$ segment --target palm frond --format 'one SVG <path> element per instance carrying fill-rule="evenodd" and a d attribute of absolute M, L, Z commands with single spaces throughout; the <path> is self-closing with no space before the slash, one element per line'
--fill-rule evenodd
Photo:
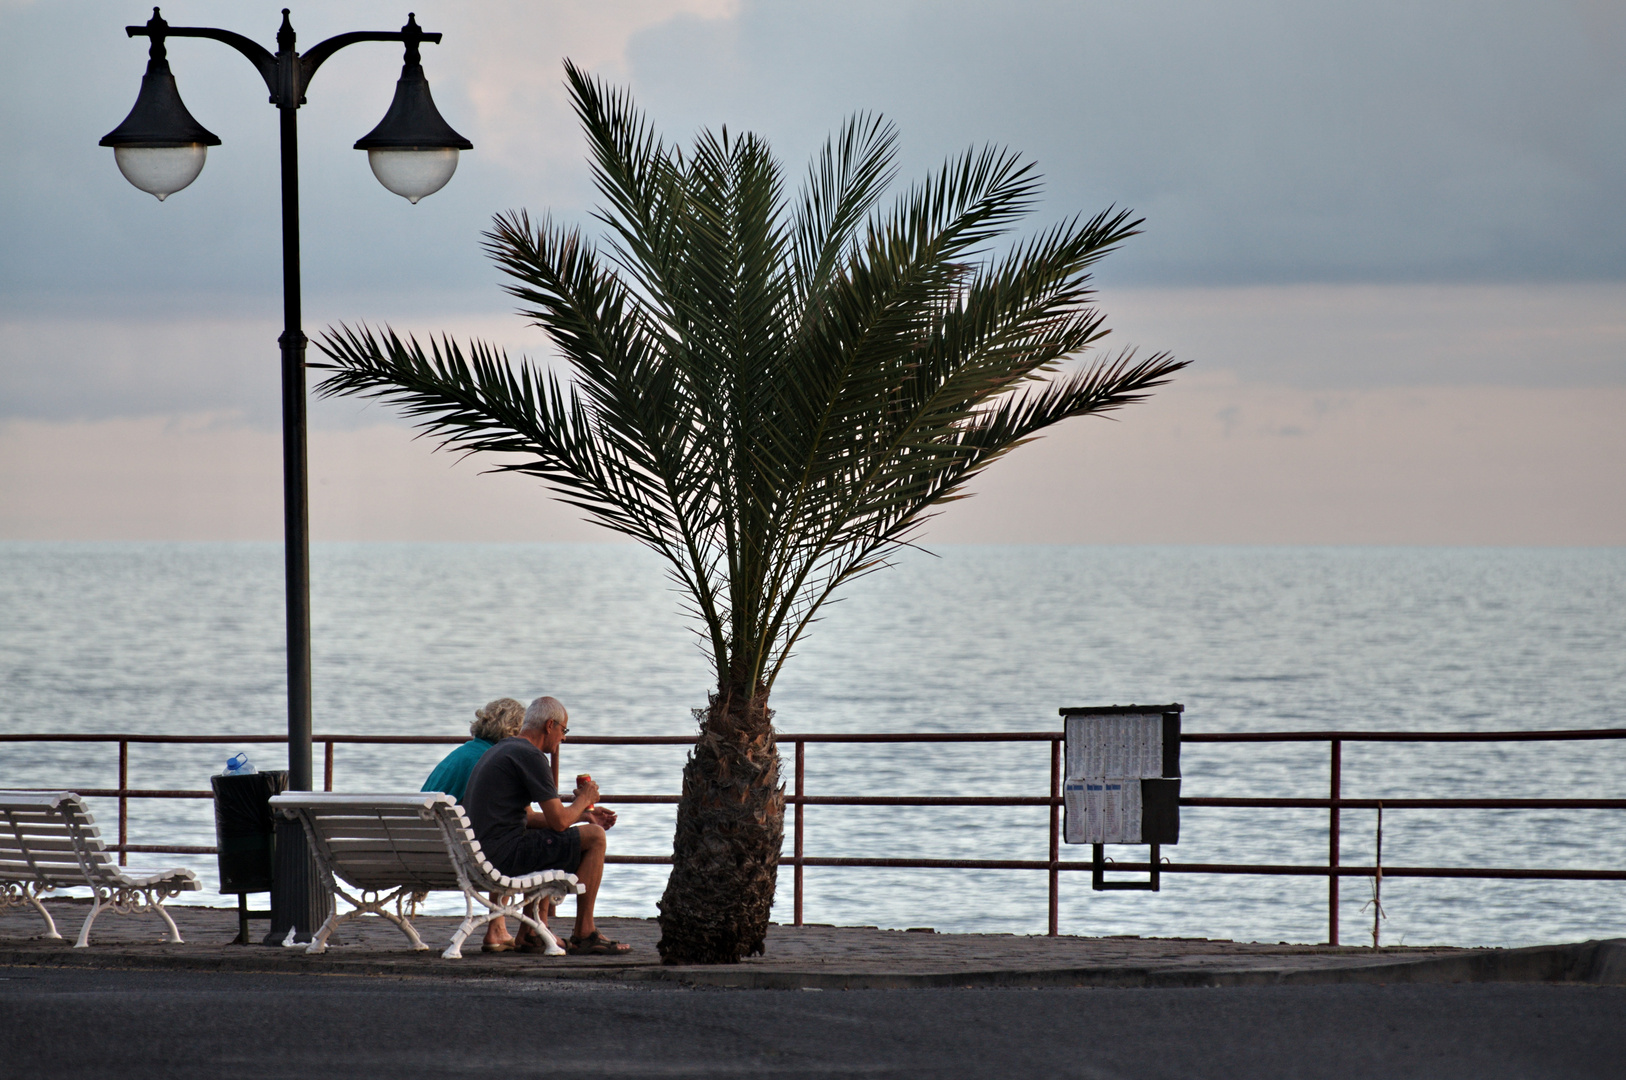
<path fill-rule="evenodd" d="M 1108 332 L 1089 280 L 1093 264 L 1137 233 L 1142 222 L 1117 207 L 1063 222 L 1012 245 L 1006 238 L 1039 196 L 1034 166 L 1002 148 L 968 149 L 882 209 L 879 200 L 896 175 L 897 131 L 878 116 L 856 114 L 824 145 L 793 197 L 767 144 L 755 135 L 703 132 L 686 152 L 663 143 L 627 95 L 566 63 L 567 84 L 589 144 L 604 251 L 573 229 L 519 211 L 498 215 L 483 241 L 524 315 L 543 331 L 570 370 L 567 379 L 478 342 L 407 338 L 362 326 L 333 328 L 316 343 L 330 361 L 319 393 L 373 396 L 393 405 L 448 450 L 504 455 L 494 468 L 535 476 L 590 518 L 661 553 L 709 645 L 720 687 L 770 688 L 793 648 L 844 584 L 884 567 L 933 514 L 993 462 L 1062 420 L 1117 410 L 1142 399 L 1185 365 L 1161 353 L 1139 360 L 1132 350 L 1080 364 Z"/>

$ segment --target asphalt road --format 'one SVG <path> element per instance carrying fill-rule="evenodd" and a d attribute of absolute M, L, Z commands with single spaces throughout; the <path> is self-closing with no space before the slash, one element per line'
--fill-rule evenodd
<path fill-rule="evenodd" d="M 388 1078 L 541 1075 L 565 1078 L 726 1076 L 865 1077 L 1296 1078 L 1612 1078 L 1626 1077 L 1626 987 L 1491 984 L 1195 989 L 1023 989 L 848 991 L 699 990 L 511 979 L 485 981 L 20 968 L 0 968 L 0 1077 Z"/>

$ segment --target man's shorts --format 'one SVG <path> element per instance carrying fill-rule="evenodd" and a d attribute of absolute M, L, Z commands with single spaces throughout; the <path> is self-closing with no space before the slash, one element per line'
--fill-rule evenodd
<path fill-rule="evenodd" d="M 546 870 L 562 870 L 573 874 L 578 868 L 582 858 L 580 831 L 574 828 L 557 831 L 544 828 L 527 828 L 513 853 L 500 869 L 511 878 Z"/>

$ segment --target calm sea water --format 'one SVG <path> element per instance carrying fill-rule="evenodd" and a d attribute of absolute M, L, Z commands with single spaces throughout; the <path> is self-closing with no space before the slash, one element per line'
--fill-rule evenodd
<path fill-rule="evenodd" d="M 781 731 L 979 731 L 1056 729 L 1062 706 L 1183 701 L 1188 732 L 1344 728 L 1455 730 L 1626 726 L 1626 549 L 947 547 L 861 581 L 831 608 L 781 678 L 773 699 Z M 316 731 L 458 735 L 486 699 L 552 693 L 569 705 L 575 734 L 687 734 L 708 686 L 708 667 L 657 562 L 631 545 L 319 545 L 312 551 Z M 202 788 L 232 750 L 245 749 L 262 769 L 286 765 L 280 748 L 236 743 L 232 735 L 285 731 L 281 561 L 279 545 L 0 543 L 0 731 L 218 733 L 219 746 L 131 748 L 131 786 Z M 1626 796 L 1626 746 L 1618 743 L 1345 746 L 1344 791 L 1347 796 Z M 1517 944 L 1626 934 L 1626 884 L 1389 879 L 1384 885 L 1385 943 Z M 1325 880 L 1171 875 L 1160 893 L 1094 893 L 1084 873 L 1062 876 L 1063 932 L 1317 941 L 1326 938 Z M 1043 873 L 808 869 L 808 921 L 1042 933 L 1047 898 Z M 1386 865 L 1626 866 L 1626 813 L 1390 811 L 1383 822 Z M 811 794 L 1045 794 L 1049 747 L 1031 746 L 809 747 L 807 788 Z M 806 818 L 808 855 L 1045 858 L 1043 809 L 813 809 Z M 1177 861 L 1310 863 L 1326 858 L 1326 812 L 1186 809 Z M 1329 783 L 1325 745 L 1192 745 L 1184 749 L 1185 795 L 1320 796 Z M 115 787 L 113 746 L 0 743 L 0 783 L 19 786 Z M 565 747 L 563 772 L 591 771 L 606 791 L 676 793 L 682 749 Z M 416 790 L 442 749 L 339 747 L 338 790 Z M 213 843 L 207 802 L 133 803 L 132 843 Z M 612 866 L 600 910 L 652 916 L 665 868 Z M 670 851 L 671 808 L 626 806 L 611 841 L 623 854 Z M 1370 928 L 1369 885 L 1346 878 L 1341 913 L 1344 941 L 1359 943 Z M 1343 859 L 1372 861 L 1374 814 L 1345 812 Z M 155 857 L 193 865 L 211 891 L 217 882 L 213 858 Z M 783 873 L 776 918 L 790 919 L 790 872 Z M 117 809 L 103 799 L 94 807 L 107 832 Z"/>

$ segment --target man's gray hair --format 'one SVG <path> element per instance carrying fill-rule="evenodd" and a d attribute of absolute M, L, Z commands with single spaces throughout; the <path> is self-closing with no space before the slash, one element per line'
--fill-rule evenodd
<path fill-rule="evenodd" d="M 541 731 L 549 721 L 556 721 L 562 725 L 566 723 L 568 718 L 566 709 L 558 699 L 550 696 L 543 696 L 534 700 L 526 710 L 521 728 L 522 732 Z"/>
<path fill-rule="evenodd" d="M 501 698 L 492 701 L 475 713 L 476 720 L 470 725 L 470 733 L 472 737 L 493 743 L 518 734 L 523 716 L 524 706 L 517 700 L 510 698 Z"/>

